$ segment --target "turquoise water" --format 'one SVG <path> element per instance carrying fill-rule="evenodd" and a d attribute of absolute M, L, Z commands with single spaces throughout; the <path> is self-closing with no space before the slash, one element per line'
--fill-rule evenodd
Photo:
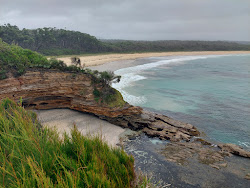
<path fill-rule="evenodd" d="M 142 64 L 137 66 L 121 69 L 114 73 L 122 75 L 122 82 L 113 86 L 121 91 L 125 99 L 132 104 L 141 106 L 173 117 L 192 124 L 196 126 L 199 130 L 204 131 L 208 139 L 218 142 L 234 143 L 250 150 L 250 54 L 248 55 L 212 56 L 203 56 L 163 57 L 144 59 Z"/>

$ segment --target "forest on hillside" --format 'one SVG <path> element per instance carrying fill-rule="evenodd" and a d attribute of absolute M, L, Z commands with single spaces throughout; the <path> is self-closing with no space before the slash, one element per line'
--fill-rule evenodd
<path fill-rule="evenodd" d="M 177 51 L 218 51 L 223 50 L 227 51 L 240 50 L 250 50 L 250 43 L 243 44 L 243 43 L 220 41 L 185 41 L 173 40 L 151 41 L 140 41 L 118 40 L 99 40 L 95 37 L 88 34 L 79 32 L 62 29 L 43 27 L 45 28 L 31 29 L 20 29 L 14 25 L 6 24 L 0 26 L 0 38 L 5 42 L 9 44 L 15 44 L 27 49 L 31 50 L 36 51 L 45 55 L 69 55 L 73 54 L 96 53 L 124 53 L 147 52 L 154 52 Z"/>
<path fill-rule="evenodd" d="M 92 53 L 96 53 L 106 51 L 105 46 L 102 42 L 96 39 L 95 37 L 88 34 L 75 31 L 70 31 L 62 29 L 50 28 L 26 29 L 25 28 L 21 30 L 16 26 L 13 26 L 9 24 L 5 24 L 7 25 L 0 26 L 0 38 L 5 42 L 9 44 L 16 44 L 24 48 L 39 52 L 45 55 L 54 55 L 69 54 Z"/>
<path fill-rule="evenodd" d="M 220 41 L 189 41 L 171 40 L 149 41 L 140 41 L 118 40 L 101 40 L 104 42 L 109 46 L 111 46 L 115 51 L 126 52 L 138 52 L 136 51 L 143 52 L 148 52 L 155 51 L 153 52 L 175 51 L 233 51 L 250 50 L 250 44 L 244 43 L 246 44 L 241 44 L 236 42 Z"/>

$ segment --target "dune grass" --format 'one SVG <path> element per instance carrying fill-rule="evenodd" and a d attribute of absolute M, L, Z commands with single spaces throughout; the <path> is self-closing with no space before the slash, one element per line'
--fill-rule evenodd
<path fill-rule="evenodd" d="M 82 136 L 76 128 L 72 129 L 70 137 L 65 134 L 62 139 L 55 131 L 42 127 L 36 119 L 36 113 L 27 111 L 22 107 L 7 98 L 0 102 L 0 187 L 61 187 L 65 188 L 70 187 L 105 187 L 109 188 L 116 187 L 135 187 L 132 183 L 135 179 L 134 166 L 134 160 L 132 156 L 128 156 L 124 151 L 118 148 L 111 148 L 99 138 L 90 138 Z"/>

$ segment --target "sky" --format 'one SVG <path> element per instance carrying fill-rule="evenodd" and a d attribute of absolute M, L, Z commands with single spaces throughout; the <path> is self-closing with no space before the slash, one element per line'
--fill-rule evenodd
<path fill-rule="evenodd" d="M 31 29 L 45 27 L 53 27 L 83 32 L 93 35 L 100 39 L 116 39 L 139 40 L 219 40 L 242 41 L 250 41 L 250 0 L 0 0 L 0 25 L 8 23 L 12 25 L 16 25 L 20 28 L 27 28 Z"/>

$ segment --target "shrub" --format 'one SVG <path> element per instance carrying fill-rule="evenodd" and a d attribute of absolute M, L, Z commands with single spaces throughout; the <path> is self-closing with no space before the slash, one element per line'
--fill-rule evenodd
<path fill-rule="evenodd" d="M 125 105 L 126 103 L 123 99 L 123 98 L 120 92 L 112 88 L 112 92 L 110 94 L 106 94 L 104 97 L 104 101 L 107 105 L 108 104 L 109 107 L 121 107 Z"/>
<path fill-rule="evenodd" d="M 53 69 L 57 69 L 63 71 L 68 71 L 78 73 L 85 73 L 85 71 L 81 66 L 79 67 L 73 65 L 68 67 L 63 61 L 58 60 L 54 58 L 48 59 L 42 55 L 36 52 L 26 49 L 22 49 L 21 47 L 14 45 L 9 45 L 0 39 L 0 79 L 4 79 L 7 78 L 7 73 L 10 72 L 16 77 L 20 76 L 26 72 L 28 68 L 34 68 Z"/>
<path fill-rule="evenodd" d="M 100 97 L 101 96 L 101 92 L 99 90 L 95 88 L 93 91 L 93 95 L 96 97 Z"/>

